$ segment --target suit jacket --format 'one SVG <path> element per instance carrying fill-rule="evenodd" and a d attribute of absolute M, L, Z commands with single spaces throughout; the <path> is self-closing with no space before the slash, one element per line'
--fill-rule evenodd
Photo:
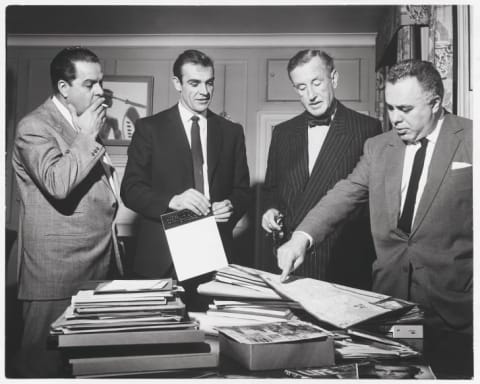
<path fill-rule="evenodd" d="M 137 235 L 137 246 L 133 266 L 134 272 L 140 275 L 150 277 L 163 277 L 172 273 L 172 262 L 160 216 L 169 211 L 168 204 L 172 197 L 194 187 L 192 158 L 190 148 L 177 105 L 150 117 L 137 120 L 134 134 L 128 150 L 128 160 L 121 187 L 121 196 L 126 206 L 141 214 Z M 234 212 L 228 223 L 219 223 L 219 229 L 226 252 L 231 262 L 232 236 L 232 231 L 236 223 L 245 212 L 250 199 L 248 170 L 243 130 L 241 126 L 208 111 L 207 116 L 207 159 L 210 202 L 228 199 L 232 202 Z"/>
<path fill-rule="evenodd" d="M 22 119 L 18 125 L 12 160 L 21 199 L 19 238 L 19 298 L 26 300 L 57 299 L 71 297 L 81 283 L 88 280 L 106 278 L 114 252 L 116 257 L 117 267 L 121 270 L 120 257 L 114 245 L 113 223 L 118 204 L 101 162 L 105 151 L 102 145 L 81 133 L 77 133 L 61 114 L 50 98 L 45 103 Z"/>
<path fill-rule="evenodd" d="M 356 112 L 338 102 L 336 112 L 322 147 L 310 175 L 308 169 L 308 130 L 305 112 L 277 126 L 272 133 L 264 190 L 267 195 L 267 206 L 279 209 L 285 216 L 284 225 L 289 234 L 301 221 L 312 207 L 340 180 L 346 177 L 354 168 L 361 156 L 365 140 L 380 133 L 381 126 L 378 120 Z M 305 276 L 342 282 L 347 282 L 351 285 L 366 287 L 357 268 L 365 268 L 363 279 L 370 280 L 370 271 L 366 266 L 366 262 L 360 263 L 354 267 L 351 261 L 346 261 L 352 253 L 361 253 L 372 262 L 374 258 L 369 228 L 367 207 L 363 207 L 364 213 L 359 209 L 356 217 L 332 234 L 327 242 L 317 245 L 297 273 Z"/>
<path fill-rule="evenodd" d="M 455 169 L 454 162 L 472 164 L 472 121 L 448 114 L 445 118 L 433 153 L 426 183 L 412 226 L 411 234 L 407 235 L 396 227 L 400 213 L 401 185 L 405 146 L 394 130 L 368 140 L 365 145 L 364 155 L 352 174 L 345 180 L 339 182 L 309 213 L 298 228 L 312 235 L 315 241 L 321 241 L 341 220 L 345 219 L 356 204 L 369 200 L 372 231 L 377 257 L 373 267 L 374 291 L 401 298 L 407 299 L 409 288 L 414 290 L 416 286 L 409 287 L 409 263 L 417 280 L 427 295 L 427 302 L 423 303 L 434 309 L 450 328 L 467 328 L 472 322 L 472 236 L 472 167 Z"/>

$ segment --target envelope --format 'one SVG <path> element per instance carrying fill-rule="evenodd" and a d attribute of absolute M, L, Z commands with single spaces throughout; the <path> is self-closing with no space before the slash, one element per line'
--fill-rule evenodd
<path fill-rule="evenodd" d="M 470 167 L 472 167 L 472 164 L 464 162 L 457 162 L 453 161 L 452 164 L 451 169 L 453 170 L 465 168 Z"/>

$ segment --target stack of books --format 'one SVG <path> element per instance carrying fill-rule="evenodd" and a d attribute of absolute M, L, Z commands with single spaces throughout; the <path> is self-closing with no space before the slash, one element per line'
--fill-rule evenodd
<path fill-rule="evenodd" d="M 228 325 L 249 325 L 263 323 L 293 320 L 298 318 L 291 310 L 301 310 L 300 304 L 277 295 L 260 277 L 250 273 L 250 269 L 238 265 L 232 264 L 217 271 L 213 280 L 198 287 L 199 293 L 215 297 L 213 304 L 210 304 L 206 314 L 210 321 L 216 322 L 219 326 Z"/>
<path fill-rule="evenodd" d="M 256 300 L 224 300 L 214 299 L 214 303 L 209 305 L 209 309 L 207 311 L 207 315 L 220 316 L 229 317 L 239 319 L 256 320 L 264 322 L 273 321 L 287 321 L 293 319 L 297 319 L 296 315 L 292 312 L 292 308 L 299 308 L 298 304 L 291 302 L 276 301 Z"/>
<path fill-rule="evenodd" d="M 210 345 L 205 342 L 205 333 L 199 329 L 198 322 L 189 319 L 179 293 L 183 290 L 169 279 L 159 280 L 117 280 L 106 282 L 95 282 L 82 288 L 71 300 L 71 304 L 65 311 L 51 326 L 49 342 L 61 350 L 69 363 L 73 377 L 127 376 L 170 370 L 216 367 L 218 362 L 218 354 L 211 351 Z"/>

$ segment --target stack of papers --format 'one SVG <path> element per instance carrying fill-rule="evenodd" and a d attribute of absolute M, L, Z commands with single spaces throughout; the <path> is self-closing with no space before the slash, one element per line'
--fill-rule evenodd
<path fill-rule="evenodd" d="M 414 303 L 373 292 L 327 282 L 310 278 L 300 278 L 292 276 L 287 282 L 280 282 L 280 276 L 255 269 L 232 264 L 218 271 L 214 281 L 203 284 L 198 287 L 199 293 L 216 297 L 233 297 L 245 299 L 258 299 L 281 300 L 287 302 L 295 302 L 318 320 L 329 324 L 335 327 L 345 329 L 374 318 L 392 315 L 389 319 L 394 319 L 396 314 L 400 316 L 414 307 Z M 407 317 L 415 316 L 415 311 L 411 311 Z"/>
<path fill-rule="evenodd" d="M 262 321 L 285 321 L 296 318 L 289 306 L 293 307 L 297 304 L 286 302 L 265 301 L 265 302 L 250 300 L 252 301 L 238 301 L 214 300 L 214 304 L 209 305 L 207 313 L 209 315 L 221 316 L 239 319 L 248 319 Z"/>
<path fill-rule="evenodd" d="M 71 304 L 65 311 L 51 326 L 51 334 L 98 333 L 102 332 L 163 329 L 188 329 L 196 328 L 197 324 L 185 319 L 185 306 L 179 297 L 177 297 L 178 290 L 170 278 L 159 280 L 116 280 L 98 284 L 97 288 L 82 290 L 72 297 Z"/>
<path fill-rule="evenodd" d="M 217 271 L 215 279 L 209 282 L 199 285 L 197 289 L 198 293 L 209 296 L 218 297 L 224 297 L 248 299 L 273 300 L 283 300 L 283 298 L 277 293 L 258 275 L 250 273 L 251 269 L 233 264 L 230 265 Z"/>
<path fill-rule="evenodd" d="M 241 325 L 292 320 L 297 318 L 292 311 L 292 309 L 300 309 L 299 304 L 290 300 L 284 300 L 274 292 L 262 278 L 251 273 L 249 268 L 232 264 L 227 267 L 221 269 L 216 273 L 214 281 L 204 284 L 199 287 L 199 292 L 206 294 L 207 290 L 211 296 L 218 297 L 214 300 L 214 304 L 210 305 L 206 315 L 220 326 L 225 325 Z M 225 317 L 233 320 L 231 321 L 224 321 Z M 217 298 L 222 296 L 224 299 Z"/>
<path fill-rule="evenodd" d="M 336 352 L 344 359 L 394 359 L 414 357 L 420 355 L 419 352 L 404 344 L 394 340 L 370 333 L 350 329 L 346 332 L 352 337 L 339 340 L 340 339 L 335 339 L 335 344 Z"/>

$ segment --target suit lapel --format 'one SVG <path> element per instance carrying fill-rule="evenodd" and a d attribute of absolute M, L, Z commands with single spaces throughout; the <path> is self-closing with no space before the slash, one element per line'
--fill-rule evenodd
<path fill-rule="evenodd" d="M 212 112 L 208 111 L 207 114 L 207 159 L 208 177 L 209 185 L 212 185 L 213 178 L 220 155 L 221 150 L 223 141 L 223 132 L 219 120 Z"/>
<path fill-rule="evenodd" d="M 51 98 L 50 98 L 44 103 L 44 107 L 53 118 L 52 121 L 52 126 L 59 134 L 67 144 L 68 146 L 72 145 L 77 135 L 77 133 L 74 129 L 61 113 L 53 102 Z"/>
<path fill-rule="evenodd" d="M 173 107 L 172 107 L 168 116 L 168 122 L 162 130 L 166 131 L 161 144 L 160 142 L 160 147 L 168 147 L 171 154 L 172 164 L 176 164 L 176 168 L 178 164 L 179 172 L 182 172 L 180 168 L 183 168 L 186 173 L 191 175 L 192 179 L 192 187 L 193 185 L 193 168 L 191 150 L 180 115 L 177 104 Z"/>
<path fill-rule="evenodd" d="M 328 182 L 334 169 L 336 164 L 333 164 L 333 160 L 338 158 L 340 153 L 345 153 L 348 148 L 352 138 L 348 131 L 345 120 L 346 120 L 343 109 L 341 109 L 339 103 L 339 108 L 332 122 L 319 154 L 314 165 L 310 179 L 316 179 L 320 174 L 326 183 Z"/>
<path fill-rule="evenodd" d="M 298 196 L 302 194 L 309 177 L 308 170 L 308 156 L 307 133 L 306 123 L 305 124 L 302 119 L 287 137 L 289 143 L 288 147 L 288 151 L 285 155 L 288 160 L 292 165 L 291 171 L 288 174 L 288 184 L 290 185 L 291 191 L 287 203 L 287 219 L 289 223 L 295 223 L 298 210 L 297 208 Z M 295 216 L 291 217 L 292 212 Z"/>
<path fill-rule="evenodd" d="M 48 112 L 53 116 L 52 125 L 68 146 L 72 145 L 78 134 L 78 133 L 65 118 L 53 102 L 51 98 L 49 98 L 44 105 Z M 105 168 L 111 166 L 104 163 L 103 159 L 99 159 L 104 170 L 104 173 L 101 178 L 105 184 L 112 192 L 117 200 L 117 195 L 111 184 L 110 185 L 109 176 L 110 172 Z M 103 145 L 102 139 L 98 139 L 99 143 Z"/>
<path fill-rule="evenodd" d="M 426 185 L 419 203 L 412 227 L 412 234 L 416 231 L 423 220 L 431 205 L 434 198 L 450 167 L 456 151 L 460 143 L 460 139 L 455 134 L 463 129 L 459 126 L 451 127 L 450 117 L 446 116 L 442 127 L 433 153 L 428 172 L 427 181 Z"/>
<path fill-rule="evenodd" d="M 391 132 L 391 140 L 385 154 L 385 200 L 388 212 L 388 220 L 390 227 L 404 236 L 403 232 L 397 229 L 401 199 L 401 183 L 403 171 L 403 167 L 405 152 L 405 145 L 395 132 Z"/>
<path fill-rule="evenodd" d="M 305 165 L 307 182 L 300 200 L 300 205 L 296 211 L 295 222 L 304 216 L 310 208 L 312 204 L 312 199 L 317 195 L 319 190 L 327 193 L 327 186 L 331 185 L 331 180 L 335 173 L 335 169 L 339 165 L 334 162 L 339 158 L 339 154 L 346 153 L 350 144 L 352 137 L 348 129 L 346 119 L 344 107 L 338 102 L 337 111 L 329 129 L 327 135 L 313 167 L 311 175 L 308 177 L 308 149 L 306 143 L 304 151 L 306 158 Z M 307 142 L 307 133 L 305 133 L 305 142 Z"/>
<path fill-rule="evenodd" d="M 101 164 L 104 170 L 105 175 L 102 179 L 108 186 L 112 191 L 117 201 L 119 200 L 119 186 L 117 178 L 115 169 L 107 151 L 105 151 L 105 155 L 100 159 Z M 104 145 L 102 138 L 97 138 L 98 142 L 103 145 Z"/>

